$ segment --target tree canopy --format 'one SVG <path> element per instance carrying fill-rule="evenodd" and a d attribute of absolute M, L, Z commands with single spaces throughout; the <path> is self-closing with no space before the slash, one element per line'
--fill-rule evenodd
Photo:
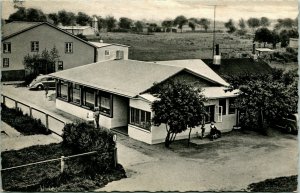
<path fill-rule="evenodd" d="M 59 20 L 63 26 L 66 26 L 75 25 L 76 21 L 76 15 L 72 12 L 68 12 L 64 10 L 62 10 L 58 12 L 58 16 Z"/>
<path fill-rule="evenodd" d="M 77 16 L 76 17 L 76 23 L 81 26 L 89 26 L 91 24 L 92 18 L 86 14 L 82 12 L 78 12 Z"/>
<path fill-rule="evenodd" d="M 232 87 L 240 89 L 240 93 L 236 99 L 234 105 L 240 112 L 240 122 L 243 127 L 253 129 L 257 129 L 260 131 L 265 132 L 266 128 L 277 120 L 290 114 L 297 112 L 298 92 L 298 82 L 297 73 L 292 72 L 284 73 L 283 70 L 273 70 L 272 74 L 260 75 L 251 75 L 247 74 L 239 75 L 233 75 L 229 81 Z"/>
<path fill-rule="evenodd" d="M 210 21 L 206 18 L 200 18 L 200 21 L 199 19 L 198 24 L 202 26 L 205 30 L 206 31 L 207 31 L 210 25 Z"/>
<path fill-rule="evenodd" d="M 206 101 L 205 97 L 201 94 L 201 89 L 197 88 L 190 84 L 184 82 L 174 81 L 168 81 L 167 83 L 159 85 L 155 85 L 151 92 L 156 97 L 160 98 L 152 103 L 152 109 L 155 113 L 152 121 L 156 127 L 162 124 L 165 124 L 167 132 L 167 135 L 165 141 L 165 146 L 168 147 L 175 139 L 177 134 L 182 132 L 190 128 L 190 133 L 192 128 L 194 128 L 202 124 L 202 121 L 205 114 L 204 101 Z"/>
<path fill-rule="evenodd" d="M 236 28 L 234 23 L 232 19 L 229 19 L 229 21 L 225 23 L 224 22 L 224 26 L 229 30 L 226 32 L 231 33 L 232 33 L 236 31 Z"/>
<path fill-rule="evenodd" d="M 183 25 L 187 24 L 188 21 L 186 17 L 182 15 L 178 16 L 175 18 L 175 19 L 173 24 L 176 25 L 178 25 L 178 28 L 181 29 L 181 33 L 182 31 L 182 29 Z"/>
<path fill-rule="evenodd" d="M 260 24 L 262 27 L 266 27 L 270 26 L 271 22 L 270 21 L 267 17 L 261 17 L 260 22 Z"/>
<path fill-rule="evenodd" d="M 249 18 L 247 21 L 248 26 L 254 30 L 258 27 L 260 26 L 260 19 L 256 18 Z"/>
<path fill-rule="evenodd" d="M 123 29 L 130 29 L 133 22 L 132 20 L 126 17 L 121 17 L 119 20 L 119 27 Z"/>
<path fill-rule="evenodd" d="M 112 28 L 113 30 L 116 26 L 116 22 L 117 20 L 112 16 L 107 16 L 105 19 L 106 23 L 107 31 L 112 31 Z"/>
<path fill-rule="evenodd" d="M 8 21 L 8 22 L 15 21 L 30 21 L 34 22 L 43 21 L 47 21 L 47 17 L 46 16 L 40 9 L 36 9 L 32 8 L 27 9 L 23 7 L 18 7 L 16 12 L 13 13 L 9 16 Z"/>
<path fill-rule="evenodd" d="M 273 35 L 271 31 L 267 28 L 259 28 L 255 33 L 254 41 L 263 42 L 264 44 L 264 48 L 266 44 L 267 43 L 273 43 Z"/>

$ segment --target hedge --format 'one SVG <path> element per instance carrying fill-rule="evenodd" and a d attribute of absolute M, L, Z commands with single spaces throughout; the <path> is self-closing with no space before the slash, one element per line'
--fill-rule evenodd
<path fill-rule="evenodd" d="M 51 131 L 47 129 L 45 125 L 42 124 L 40 119 L 36 119 L 31 117 L 28 115 L 23 113 L 22 110 L 18 109 L 12 109 L 7 107 L 3 104 L 1 102 L 1 119 L 6 123 L 17 130 L 19 132 L 24 135 L 44 134 L 46 135 L 51 134 Z"/>

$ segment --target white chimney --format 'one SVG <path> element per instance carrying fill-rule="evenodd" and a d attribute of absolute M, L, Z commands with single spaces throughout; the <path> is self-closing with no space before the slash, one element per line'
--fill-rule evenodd
<path fill-rule="evenodd" d="M 216 44 L 216 54 L 214 55 L 213 62 L 214 65 L 219 66 L 221 65 L 221 56 L 219 50 L 219 44 Z"/>

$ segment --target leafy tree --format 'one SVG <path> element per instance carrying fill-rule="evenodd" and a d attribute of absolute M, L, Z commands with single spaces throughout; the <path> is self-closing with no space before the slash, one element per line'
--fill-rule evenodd
<path fill-rule="evenodd" d="M 247 21 L 248 26 L 251 28 L 252 28 L 253 31 L 258 27 L 260 26 L 260 19 L 256 18 L 249 18 Z"/>
<path fill-rule="evenodd" d="M 224 26 L 229 30 L 226 32 L 231 33 L 232 33 L 236 31 L 236 28 L 234 23 L 232 19 L 229 19 L 229 21 L 225 23 L 224 22 Z"/>
<path fill-rule="evenodd" d="M 208 29 L 210 25 L 210 21 L 206 18 L 200 18 L 200 21 L 199 19 L 198 24 L 202 26 L 205 30 L 207 32 Z"/>
<path fill-rule="evenodd" d="M 238 24 L 241 30 L 244 30 L 246 27 L 246 23 L 244 19 L 242 18 L 240 19 Z"/>
<path fill-rule="evenodd" d="M 49 15 L 48 13 L 48 18 L 52 20 L 54 24 L 54 25 L 58 25 L 59 23 L 59 18 L 57 13 L 50 13 Z"/>
<path fill-rule="evenodd" d="M 156 31 L 158 27 L 156 23 L 150 23 L 149 22 L 148 27 L 149 32 L 156 32 Z"/>
<path fill-rule="evenodd" d="M 261 17 L 260 22 L 260 24 L 262 27 L 266 27 L 270 26 L 271 22 L 270 21 L 267 17 Z"/>
<path fill-rule="evenodd" d="M 286 47 L 289 43 L 289 38 L 298 38 L 299 35 L 297 30 L 295 29 L 291 29 L 289 30 L 282 30 L 279 35 L 280 40 L 281 44 L 281 47 Z"/>
<path fill-rule="evenodd" d="M 183 132 L 189 128 L 189 139 L 188 144 L 190 141 L 190 137 L 191 129 L 199 126 L 202 122 L 205 113 L 204 101 L 206 101 L 205 97 L 201 93 L 201 89 L 197 88 L 190 84 L 184 82 L 174 81 L 168 81 L 167 83 L 159 85 L 155 85 L 151 92 L 160 99 L 155 101 L 152 104 L 152 109 L 155 113 L 152 120 L 155 126 L 158 126 L 162 124 L 165 124 L 167 132 L 167 135 L 165 139 L 165 146 L 168 147 L 175 139 L 177 134 Z"/>
<path fill-rule="evenodd" d="M 91 23 L 92 18 L 86 14 L 82 12 L 78 12 L 76 19 L 76 23 L 81 26 L 89 26 Z"/>
<path fill-rule="evenodd" d="M 187 24 L 188 21 L 186 17 L 182 15 L 178 16 L 175 18 L 175 19 L 173 24 L 176 25 L 178 25 L 178 27 L 181 31 L 182 33 L 182 29 L 183 25 Z"/>
<path fill-rule="evenodd" d="M 257 129 L 260 131 L 265 132 L 265 129 L 275 121 L 290 114 L 297 112 L 298 93 L 297 90 L 298 81 L 297 74 L 291 73 L 293 72 L 284 73 L 283 70 L 273 70 L 272 74 L 258 75 L 253 75 L 249 76 L 248 74 L 231 76 L 235 78 L 233 78 L 229 81 L 233 88 L 239 88 L 240 93 L 236 99 L 234 106 L 241 112 L 240 117 L 241 123 L 244 128 Z"/>
<path fill-rule="evenodd" d="M 273 43 L 273 39 L 272 32 L 267 28 L 259 28 L 255 33 L 254 41 L 263 42 L 264 44 L 264 48 L 266 44 L 267 43 Z"/>
<path fill-rule="evenodd" d="M 112 16 L 107 16 L 105 19 L 106 23 L 107 31 L 109 31 L 109 32 L 116 27 L 116 19 Z"/>
<path fill-rule="evenodd" d="M 119 27 L 123 29 L 130 29 L 133 22 L 130 18 L 125 17 L 121 17 L 119 20 Z"/>
<path fill-rule="evenodd" d="M 295 22 L 296 21 L 290 18 L 286 18 L 284 19 L 279 19 L 278 18 L 277 23 L 274 28 L 277 30 L 284 28 L 293 28 L 297 26 Z"/>
<path fill-rule="evenodd" d="M 188 23 L 189 27 L 193 30 L 191 31 L 195 31 L 195 23 L 190 21 Z"/>
<path fill-rule="evenodd" d="M 171 27 L 174 25 L 172 20 L 164 20 L 162 23 L 162 28 L 163 26 L 165 33 L 169 28 L 171 32 Z"/>
<path fill-rule="evenodd" d="M 74 13 L 65 11 L 66 10 L 62 10 L 58 12 L 59 21 L 61 22 L 63 26 L 74 25 L 75 25 L 76 17 Z"/>
<path fill-rule="evenodd" d="M 18 10 L 10 15 L 8 20 L 9 22 L 16 21 L 30 21 L 34 22 L 39 21 L 47 21 L 46 15 L 40 10 L 38 9 L 31 8 L 27 9 L 23 7 L 19 7 Z"/>
<path fill-rule="evenodd" d="M 144 23 L 140 21 L 136 21 L 135 24 L 134 24 L 137 32 L 143 32 Z"/>

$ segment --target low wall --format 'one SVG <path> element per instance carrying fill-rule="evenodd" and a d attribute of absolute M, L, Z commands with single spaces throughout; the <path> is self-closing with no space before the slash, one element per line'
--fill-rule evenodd
<path fill-rule="evenodd" d="M 25 78 L 25 70 L 11 70 L 7 71 L 1 71 L 1 81 L 23 81 Z"/>

